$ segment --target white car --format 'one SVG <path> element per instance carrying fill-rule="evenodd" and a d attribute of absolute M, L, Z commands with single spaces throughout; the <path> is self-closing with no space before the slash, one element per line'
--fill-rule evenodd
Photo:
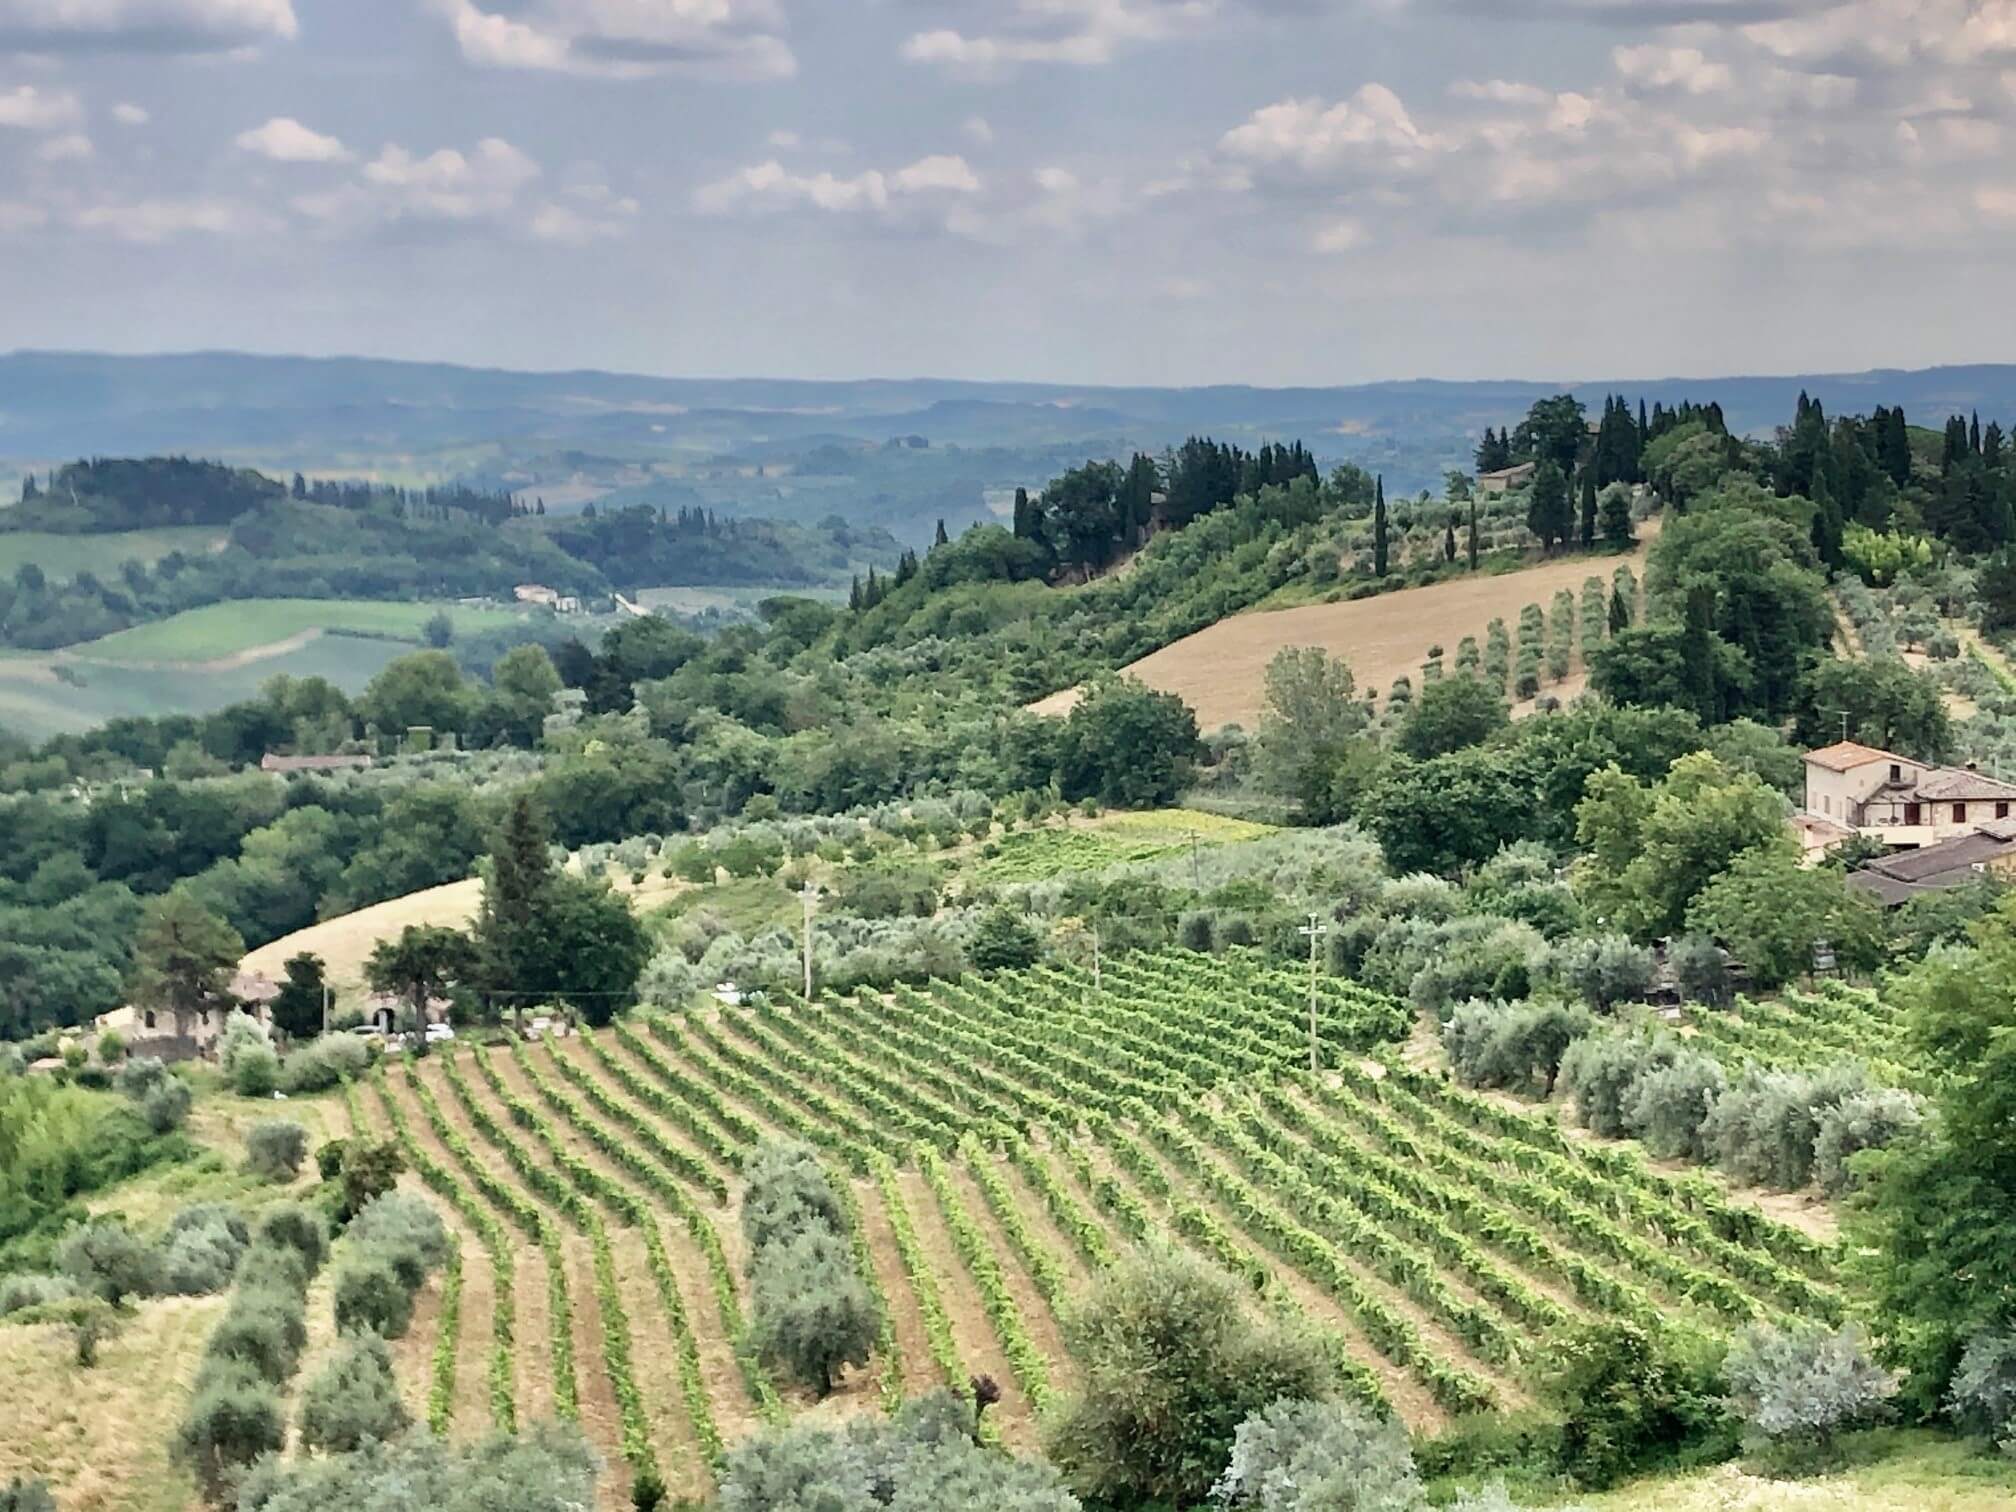
<path fill-rule="evenodd" d="M 445 1023 L 428 1024 L 424 1031 L 424 1038 L 428 1044 L 437 1044 L 453 1041 L 456 1037 L 454 1027 Z"/>
<path fill-rule="evenodd" d="M 524 1030 L 524 1037 L 528 1040 L 541 1040 L 553 1030 L 553 1020 L 546 1016 L 539 1016 L 531 1020 Z"/>

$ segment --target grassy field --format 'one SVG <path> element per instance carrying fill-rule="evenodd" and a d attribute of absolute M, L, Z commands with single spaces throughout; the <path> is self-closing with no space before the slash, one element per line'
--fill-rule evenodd
<path fill-rule="evenodd" d="M 1475 635 L 1481 643 L 1490 619 L 1501 618 L 1515 631 L 1522 606 L 1535 602 L 1547 609 L 1554 594 L 1562 588 L 1578 594 L 1584 579 L 1595 574 L 1607 580 L 1620 562 L 1629 562 L 1642 577 L 1644 542 L 1626 557 L 1581 557 L 1546 563 L 1516 573 L 1468 577 L 1355 601 L 1234 615 L 1155 652 L 1123 669 L 1149 687 L 1179 695 L 1196 711 L 1200 727 L 1207 730 L 1234 723 L 1254 729 L 1264 703 L 1265 669 L 1276 653 L 1287 647 L 1318 646 L 1349 663 L 1360 689 L 1375 688 L 1382 696 L 1397 678 L 1407 675 L 1418 684 L 1428 649 L 1440 644 L 1450 665 L 1462 636 Z M 1031 704 L 1034 713 L 1067 715 L 1080 695 L 1074 687 Z"/>
<path fill-rule="evenodd" d="M 231 657 L 317 631 L 421 641 L 424 624 L 444 609 L 460 633 L 497 628 L 523 618 L 519 611 L 500 608 L 469 608 L 440 604 L 301 599 L 257 599 L 210 605 L 69 648 L 71 654 L 96 660 L 140 662 L 207 662 Z"/>
<path fill-rule="evenodd" d="M 0 655 L 0 726 L 32 739 L 89 729 L 117 716 L 201 715 L 256 695 L 262 683 L 274 675 L 323 676 L 349 693 L 358 693 L 387 662 L 413 648 L 407 642 L 339 636 L 323 636 L 279 655 L 200 667 L 168 668 L 61 659 L 42 654 Z"/>
<path fill-rule="evenodd" d="M 700 614 L 711 608 L 726 611 L 751 610 L 764 599 L 783 594 L 835 603 L 845 601 L 846 589 L 834 587 L 807 587 L 799 585 L 759 585 L 735 587 L 671 586 L 641 589 L 632 596 L 633 601 L 648 609 L 666 609 L 683 614 Z"/>
<path fill-rule="evenodd" d="M 176 551 L 191 555 L 207 553 L 223 542 L 226 533 L 214 527 L 192 526 L 86 535 L 55 534 L 44 532 L 0 532 L 0 576 L 11 578 L 21 565 L 33 563 L 52 581 L 68 581 L 86 570 L 110 581 L 130 559 L 149 565 Z"/>

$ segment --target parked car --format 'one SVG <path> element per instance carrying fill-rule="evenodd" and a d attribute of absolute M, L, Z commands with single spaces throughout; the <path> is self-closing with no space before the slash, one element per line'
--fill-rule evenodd
<path fill-rule="evenodd" d="M 455 1040 L 455 1030 L 451 1025 L 444 1023 L 436 1023 L 427 1025 L 424 1031 L 424 1040 L 431 1045 Z"/>

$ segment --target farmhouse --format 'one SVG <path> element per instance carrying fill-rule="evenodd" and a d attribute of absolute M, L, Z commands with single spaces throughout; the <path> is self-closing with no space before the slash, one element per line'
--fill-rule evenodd
<path fill-rule="evenodd" d="M 556 589 L 540 584 L 519 584 L 514 589 L 514 596 L 517 602 L 550 609 L 557 613 L 564 614 L 578 613 L 581 609 L 580 599 L 575 596 L 562 594 Z"/>
<path fill-rule="evenodd" d="M 1525 462 L 1503 469 L 1479 474 L 1476 481 L 1479 492 L 1488 496 L 1503 495 L 1530 482 L 1538 469 L 1534 462 Z"/>
<path fill-rule="evenodd" d="M 1847 884 L 1886 908 L 1899 907 L 1917 896 L 1967 884 L 1986 874 L 2016 880 L 2016 820 L 1990 820 L 1976 827 L 1972 833 L 1913 850 L 1901 851 L 1870 862 L 1848 875 Z"/>
<path fill-rule="evenodd" d="M 1806 754 L 1804 814 L 1826 820 L 1897 849 L 1917 848 L 1972 834 L 1984 822 L 2010 819 L 2016 811 L 2016 785 L 1985 775 L 1974 768 L 1937 766 L 1855 742 L 1840 742 Z"/>
<path fill-rule="evenodd" d="M 98 1016 L 93 1025 L 99 1032 L 116 1031 L 135 1051 L 169 1060 L 185 1060 L 209 1054 L 220 1036 L 230 1009 L 235 1006 L 271 1024 L 271 1003 L 280 995 L 279 985 L 259 973 L 240 971 L 230 984 L 227 999 L 179 1023 L 172 1012 L 129 1006 Z"/>

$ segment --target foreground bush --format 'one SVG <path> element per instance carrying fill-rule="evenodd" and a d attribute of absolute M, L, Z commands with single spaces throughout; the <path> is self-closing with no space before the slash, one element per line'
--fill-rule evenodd
<path fill-rule="evenodd" d="M 1543 1097 L 1551 1096 L 1567 1049 L 1593 1031 L 1597 1021 L 1585 1008 L 1549 1003 L 1515 1006 L 1474 1000 L 1457 1008 L 1444 1030 L 1444 1042 L 1457 1078 L 1471 1086 L 1504 1088 Z"/>
<path fill-rule="evenodd" d="M 1237 1428 L 1252 1414 L 1281 1399 L 1316 1400 L 1331 1394 L 1333 1373 L 1319 1346 L 1302 1335 L 1247 1320 L 1241 1288 L 1231 1278 L 1189 1252 L 1156 1248 L 1129 1255 L 1104 1273 L 1067 1320 L 1068 1333 L 1083 1370 L 1083 1387 L 1045 1427 L 1045 1448 L 1072 1488 L 1086 1498 L 1119 1503 L 1161 1501 L 1187 1505 L 1203 1497 L 1230 1456 Z"/>
<path fill-rule="evenodd" d="M 844 1210 L 828 1176 L 813 1153 L 802 1145 L 767 1140 L 750 1155 L 744 1165 L 746 1188 L 740 1226 L 753 1252 L 779 1239 L 788 1239 L 814 1227 L 842 1236 L 848 1232 Z"/>
<path fill-rule="evenodd" d="M 294 1095 L 327 1091 L 342 1083 L 357 1081 L 369 1067 L 373 1052 L 366 1041 L 355 1035 L 338 1033 L 323 1036 L 310 1045 L 295 1051 L 287 1057 L 282 1072 L 282 1089 Z"/>
<path fill-rule="evenodd" d="M 977 1427 L 971 1405 L 943 1390 L 908 1403 L 890 1420 L 861 1418 L 840 1429 L 802 1423 L 761 1433 L 739 1444 L 727 1457 L 719 1495 L 720 1512 L 874 1512 L 885 1507 L 901 1512 L 936 1512 L 985 1508 L 989 1512 L 1078 1512 L 1079 1502 L 1061 1485 L 1056 1470 L 1040 1461 L 1022 1460 L 975 1444 Z"/>
<path fill-rule="evenodd" d="M 269 1207 L 262 1216 L 255 1232 L 255 1239 L 260 1246 L 294 1251 L 308 1274 L 318 1270 L 326 1257 L 329 1243 L 327 1222 L 317 1210 L 299 1203 L 287 1203 Z"/>
<path fill-rule="evenodd" d="M 334 1284 L 334 1311 L 337 1328 L 343 1332 L 372 1332 L 384 1338 L 401 1338 L 410 1326 L 414 1308 L 414 1289 L 406 1284 L 389 1257 L 373 1252 L 367 1252 L 344 1259 L 336 1268 Z"/>
<path fill-rule="evenodd" d="M 303 1125 L 287 1120 L 264 1120 L 252 1126 L 247 1135 L 247 1170 L 270 1182 L 291 1182 L 298 1173 L 307 1156 L 308 1134 Z"/>
<path fill-rule="evenodd" d="M 752 1341 L 761 1359 L 824 1397 L 831 1393 L 834 1374 L 848 1366 L 867 1364 L 880 1327 L 880 1313 L 855 1267 L 853 1255 L 845 1241 L 820 1229 L 766 1245 L 756 1256 L 752 1280 Z"/>
<path fill-rule="evenodd" d="M 18 1273 L 0 1277 L 0 1320 L 16 1313 L 68 1300 L 76 1295 L 76 1285 L 64 1276 L 35 1273 Z"/>
<path fill-rule="evenodd" d="M 1734 1448 L 1733 1431 L 1723 1402 L 1722 1383 L 1703 1353 L 1674 1336 L 1655 1334 L 1630 1324 L 1596 1324 L 1575 1331 L 1555 1345 L 1553 1370 L 1545 1384 L 1545 1397 L 1563 1416 L 1559 1467 L 1587 1488 L 1604 1489 L 1631 1475 L 1665 1464 L 1707 1460 Z"/>
<path fill-rule="evenodd" d="M 412 1288 L 418 1289 L 427 1274 L 445 1264 L 454 1244 L 436 1207 L 424 1197 L 393 1191 L 377 1197 L 353 1220 L 346 1232 L 352 1246 L 380 1253 L 388 1259 Z"/>
<path fill-rule="evenodd" d="M 596 1459 L 577 1429 L 547 1424 L 519 1437 L 501 1436 L 473 1446 L 450 1445 L 423 1434 L 410 1434 L 390 1443 L 371 1443 L 355 1454 L 283 1464 L 276 1461 L 263 1462 L 247 1476 L 238 1497 L 239 1512 L 336 1512 L 336 1508 L 444 1512 L 576 1512 L 595 1505 Z"/>
<path fill-rule="evenodd" d="M 119 1221 L 99 1218 L 69 1231 L 57 1247 L 55 1257 L 59 1268 L 81 1292 L 117 1306 L 130 1297 L 150 1295 L 157 1285 L 158 1269 L 154 1248 Z"/>
<path fill-rule="evenodd" d="M 171 1443 L 172 1457 L 189 1468 L 209 1500 L 220 1500 L 240 1472 L 264 1455 L 278 1453 L 285 1445 L 285 1412 L 280 1395 L 273 1385 L 247 1366 L 218 1364 L 207 1366 L 198 1380 L 193 1400 Z"/>
<path fill-rule="evenodd" d="M 210 1295 L 228 1288 L 250 1241 L 250 1230 L 244 1218 L 235 1209 L 219 1204 L 197 1204 L 176 1214 L 161 1244 L 158 1257 L 158 1289 L 165 1295 Z"/>
<path fill-rule="evenodd" d="M 229 1307 L 210 1339 L 206 1349 L 209 1358 L 241 1364 L 275 1386 L 283 1385 L 296 1371 L 307 1340 L 305 1305 L 291 1277 L 261 1281 L 249 1280 L 233 1293 Z"/>
<path fill-rule="evenodd" d="M 382 1338 L 367 1332 L 342 1338 L 327 1364 L 304 1387 L 300 1411 L 300 1439 L 303 1449 L 335 1453 L 353 1452 L 369 1441 L 390 1440 L 403 1431 L 411 1421 L 401 1400 L 388 1348 Z"/>
<path fill-rule="evenodd" d="M 1214 1500 L 1223 1505 L 1263 1512 L 1408 1512 L 1421 1504 L 1422 1491 L 1405 1431 L 1393 1422 L 1376 1420 L 1356 1408 L 1334 1403 L 1284 1400 L 1275 1403 L 1239 1424 L 1229 1465 L 1213 1489 Z"/>
<path fill-rule="evenodd" d="M 2016 1331 L 1997 1329 L 1982 1332 L 1970 1340 L 1963 1352 L 1947 1397 L 1947 1409 L 1964 1428 L 1984 1434 L 2006 1455 L 2016 1458 Z"/>
<path fill-rule="evenodd" d="M 1820 1113 L 1813 1149 L 1813 1175 L 1822 1191 L 1831 1197 L 1840 1197 L 1859 1186 L 1851 1159 L 1865 1150 L 1881 1149 L 1918 1131 L 1924 1123 L 1923 1103 L 1916 1095 L 1899 1088 L 1866 1089 L 1846 1096 Z"/>
<path fill-rule="evenodd" d="M 1885 1416 L 1898 1387 L 1898 1378 L 1871 1360 L 1865 1335 L 1853 1323 L 1835 1331 L 1813 1328 L 1783 1330 L 1767 1325 L 1751 1325 L 1738 1336 L 1723 1365 L 1733 1407 L 1755 1439 L 1823 1446 L 1843 1429 L 1867 1425 Z"/>

